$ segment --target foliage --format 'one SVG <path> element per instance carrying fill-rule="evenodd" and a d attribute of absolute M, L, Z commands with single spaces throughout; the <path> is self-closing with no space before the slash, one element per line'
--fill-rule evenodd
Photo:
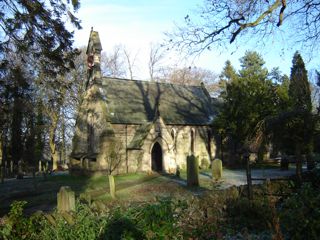
<path fill-rule="evenodd" d="M 115 202 L 107 205 L 104 211 L 99 212 L 85 204 L 77 202 L 76 207 L 76 212 L 72 213 L 33 214 L 30 218 L 23 215 L 23 207 L 26 202 L 15 202 L 8 216 L 2 219 L 0 223 L 0 233 L 2 238 L 8 239 L 143 239 L 221 239 L 226 236 L 233 239 L 237 237 L 253 236 L 258 239 L 270 239 L 273 230 L 274 220 L 280 214 L 280 226 L 282 231 L 288 239 L 316 239 L 320 232 L 319 224 L 320 218 L 319 193 L 317 185 L 305 184 L 296 192 L 274 205 L 279 206 L 278 213 L 270 208 L 269 199 L 265 197 L 264 186 L 255 188 L 255 200 L 251 201 L 241 196 L 242 188 L 233 187 L 225 190 L 220 190 L 184 199 L 173 199 L 169 197 L 155 199 L 153 202 L 133 203 L 121 205 Z M 283 194 L 282 188 L 288 185 L 283 183 L 271 185 L 271 190 L 276 192 L 280 190 Z M 316 174 L 314 180 L 318 181 Z"/>
<path fill-rule="evenodd" d="M 287 152 L 292 153 L 298 154 L 302 151 L 304 152 L 308 151 L 312 151 L 312 138 L 314 128 L 311 113 L 312 106 L 311 101 L 311 96 L 310 85 L 308 79 L 307 72 L 302 58 L 300 54 L 296 52 L 293 58 L 290 79 L 288 89 L 289 104 L 288 105 L 287 111 L 297 112 L 297 114 L 293 114 L 290 118 L 289 116 L 285 119 L 284 124 L 281 124 L 281 129 L 278 129 L 279 135 L 278 137 L 281 139 L 283 147 Z M 299 110 L 302 113 L 298 114 Z"/>
<path fill-rule="evenodd" d="M 108 142 L 107 147 L 106 153 L 105 154 L 105 158 L 108 168 L 108 174 L 110 175 L 119 167 L 123 160 L 123 146 L 121 142 L 114 137 L 109 137 L 107 141 Z"/>
<path fill-rule="evenodd" d="M 72 221 L 68 220 L 63 214 L 55 214 L 52 222 L 46 220 L 43 226 L 39 239 L 75 239 L 98 239 L 101 235 L 101 229 L 105 226 L 107 222 L 107 218 L 99 216 L 92 211 L 87 205 L 76 202 L 76 214 L 72 215 Z"/>
<path fill-rule="evenodd" d="M 301 189 L 299 189 L 297 193 L 293 193 L 281 206 L 282 210 L 280 214 L 281 225 L 283 229 L 290 239 L 318 239 L 320 232 L 320 196 L 318 188 L 313 188 L 311 184 L 307 183 L 302 185 Z"/>
<path fill-rule="evenodd" d="M 103 234 L 103 239 L 117 240 L 124 239 L 145 239 L 144 235 L 140 229 L 137 229 L 136 225 L 131 219 L 127 217 L 122 215 L 120 212 L 116 212 L 112 217 L 106 226 L 106 230 Z"/>
<path fill-rule="evenodd" d="M 268 116 L 276 115 L 277 111 L 277 103 L 281 101 L 276 90 L 280 87 L 268 79 L 268 72 L 264 65 L 264 61 L 258 53 L 250 51 L 247 51 L 244 57 L 243 56 L 240 60 L 242 68 L 236 75 L 228 61 L 221 76 L 228 76 L 226 81 L 225 88 L 221 94 L 221 97 L 223 101 L 223 106 L 220 111 L 218 116 L 214 121 L 214 127 L 225 137 L 229 137 L 235 144 L 234 150 L 237 151 L 242 148 L 247 141 L 251 138 L 255 131 L 256 126 L 260 121 Z"/>
<path fill-rule="evenodd" d="M 14 201 L 11 205 L 11 209 L 8 216 L 5 220 L 5 225 L 3 226 L 0 225 L 0 235 L 6 240 L 17 239 L 35 239 L 42 230 L 41 226 L 41 222 L 44 220 L 42 215 L 38 214 L 34 214 L 30 217 L 25 217 L 23 214 L 23 208 L 27 202 L 23 201 L 22 202 Z"/>
<path fill-rule="evenodd" d="M 233 201 L 229 201 L 227 207 L 227 213 L 230 224 L 234 226 L 239 230 L 246 228 L 251 231 L 259 231 L 268 229 L 272 218 L 271 212 L 267 201 L 264 198 L 261 202 L 261 199 L 250 202 L 247 198 L 241 198 Z"/>
<path fill-rule="evenodd" d="M 16 51 L 25 61 L 30 56 L 37 60 L 42 70 L 48 74 L 55 74 L 65 72 L 71 66 L 73 66 L 72 61 L 78 52 L 72 48 L 73 40 L 73 32 L 68 31 L 65 26 L 65 21 L 69 20 L 77 29 L 81 29 L 80 22 L 69 9 L 70 1 L 44 1 L 40 0 L 32 1 L 20 1 L 8 0 L 0 2 L 0 23 L 3 33 L 0 38 L 1 48 L 1 52 L 5 52 Z M 77 0 L 73 0 L 71 1 L 74 12 L 79 9 L 81 3 Z M 8 60 L 1 54 L 1 66 L 8 65 Z"/>
<path fill-rule="evenodd" d="M 309 85 L 307 70 L 306 70 L 304 62 L 299 52 L 296 52 L 293 57 L 292 64 L 290 79 L 289 88 L 289 95 L 291 102 L 293 108 L 301 108 L 306 110 L 311 111 L 312 107 L 311 99 L 311 95 L 310 84 Z"/>
<path fill-rule="evenodd" d="M 178 219 L 179 215 L 176 210 L 182 203 L 173 201 L 169 198 L 159 198 L 156 203 L 146 204 L 132 209 L 129 213 L 136 222 L 138 226 L 142 229 L 148 239 L 154 239 L 175 238 L 181 234 L 179 230 L 175 228 L 175 224 Z"/>

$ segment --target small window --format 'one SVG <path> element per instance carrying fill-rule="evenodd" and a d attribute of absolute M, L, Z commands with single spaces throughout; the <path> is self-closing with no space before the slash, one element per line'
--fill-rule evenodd
<path fill-rule="evenodd" d="M 176 132 L 174 128 L 172 128 L 171 132 L 171 136 L 173 140 L 174 140 L 176 136 Z"/>
<path fill-rule="evenodd" d="M 94 152 L 94 141 L 95 137 L 94 134 L 95 136 L 94 127 L 94 118 L 93 114 L 90 113 L 88 116 L 87 123 L 87 136 L 88 148 L 88 152 Z"/>
<path fill-rule="evenodd" d="M 194 146 L 195 134 L 195 130 L 193 129 L 191 129 L 191 152 L 193 155 L 194 151 Z"/>

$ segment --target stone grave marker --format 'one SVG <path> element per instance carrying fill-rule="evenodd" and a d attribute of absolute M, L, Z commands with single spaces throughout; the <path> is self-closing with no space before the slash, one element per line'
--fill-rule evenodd
<path fill-rule="evenodd" d="M 187 157 L 187 185 L 188 187 L 193 186 L 199 186 L 199 163 L 198 158 L 193 155 Z"/>
<path fill-rule="evenodd" d="M 57 208 L 58 212 L 66 212 L 75 211 L 75 192 L 71 190 L 72 189 L 68 186 L 62 186 L 59 191 L 57 195 Z"/>
<path fill-rule="evenodd" d="M 214 161 L 213 159 L 212 166 L 212 179 L 216 181 L 220 180 L 222 176 L 222 161 L 219 159 L 215 159 Z"/>

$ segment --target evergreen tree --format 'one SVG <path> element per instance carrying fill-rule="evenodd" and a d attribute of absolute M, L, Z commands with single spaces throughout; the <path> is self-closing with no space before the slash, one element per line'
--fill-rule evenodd
<path fill-rule="evenodd" d="M 26 93 L 26 89 L 28 88 L 27 80 L 25 79 L 24 74 L 20 66 L 15 66 L 12 70 L 10 77 L 12 83 L 10 91 L 11 93 L 11 97 L 13 104 L 11 112 L 12 121 L 11 122 L 11 156 L 14 163 L 17 164 L 20 159 L 22 159 L 24 146 L 23 145 L 22 127 L 24 115 Z"/>
<path fill-rule="evenodd" d="M 301 179 L 302 169 L 302 157 L 301 155 L 303 152 L 308 154 L 308 162 L 312 162 L 311 155 L 313 148 L 313 132 L 314 126 L 313 119 L 311 111 L 312 109 L 311 94 L 310 85 L 308 80 L 307 71 L 303 60 L 299 52 L 296 52 L 293 58 L 290 78 L 289 89 L 289 98 L 291 111 L 298 113 L 296 115 L 288 120 L 286 128 L 287 130 L 287 142 L 292 143 L 292 146 L 294 146 L 294 152 L 296 159 L 296 171 L 298 179 Z"/>
<path fill-rule="evenodd" d="M 215 121 L 214 125 L 228 136 L 233 142 L 233 154 L 242 148 L 253 133 L 257 124 L 263 119 L 276 113 L 275 105 L 279 100 L 272 81 L 267 79 L 267 69 L 263 67 L 264 61 L 257 52 L 250 52 L 248 51 L 244 57 L 240 59 L 242 64 L 242 68 L 237 76 L 235 77 L 236 81 L 227 82 L 225 91 L 221 95 L 224 103 L 220 113 Z M 230 64 L 228 62 L 224 70 L 225 71 Z M 221 74 L 226 76 L 226 71 Z"/>
<path fill-rule="evenodd" d="M 290 81 L 289 88 L 289 95 L 292 109 L 300 109 L 308 111 L 311 111 L 312 107 L 311 98 L 311 94 L 310 85 L 308 79 L 307 70 L 305 69 L 305 65 L 303 60 L 298 51 L 294 55 L 292 63 L 293 65 L 291 69 Z"/>
<path fill-rule="evenodd" d="M 39 0 L 25 1 L 7 0 L 5 1 L 0 1 L 0 23 L 2 32 L 0 36 L 0 48 L 1 52 L 17 52 L 24 61 L 28 60 L 30 56 L 37 60 L 37 67 L 39 67 L 48 74 L 55 74 L 64 72 L 72 66 L 72 62 L 78 52 L 73 49 L 73 33 L 66 29 L 64 21 L 69 20 L 76 28 L 81 29 L 80 22 L 73 14 L 68 5 L 71 3 L 75 12 L 80 6 L 79 0 L 71 0 L 47 1 Z M 4 55 L 0 55 L 0 70 L 9 69 L 9 61 Z"/>
<path fill-rule="evenodd" d="M 228 59 L 225 63 L 225 65 L 222 71 L 222 72 L 219 77 L 220 79 L 220 81 L 230 82 L 236 79 L 237 78 L 237 74 L 235 68 L 234 68 L 229 60 Z"/>
<path fill-rule="evenodd" d="M 264 66 L 265 62 L 261 56 L 261 55 L 254 51 L 246 51 L 245 56 L 240 59 L 241 66 L 242 68 L 239 73 L 242 78 L 250 79 L 253 78 L 261 80 L 265 80 L 267 79 L 268 71 Z"/>

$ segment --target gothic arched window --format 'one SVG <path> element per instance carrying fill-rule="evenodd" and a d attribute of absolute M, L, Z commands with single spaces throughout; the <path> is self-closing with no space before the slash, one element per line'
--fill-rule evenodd
<path fill-rule="evenodd" d="M 191 129 L 191 137 L 190 135 L 191 139 L 191 145 L 190 146 L 192 155 L 194 153 L 195 141 L 195 130 L 193 129 Z"/>

